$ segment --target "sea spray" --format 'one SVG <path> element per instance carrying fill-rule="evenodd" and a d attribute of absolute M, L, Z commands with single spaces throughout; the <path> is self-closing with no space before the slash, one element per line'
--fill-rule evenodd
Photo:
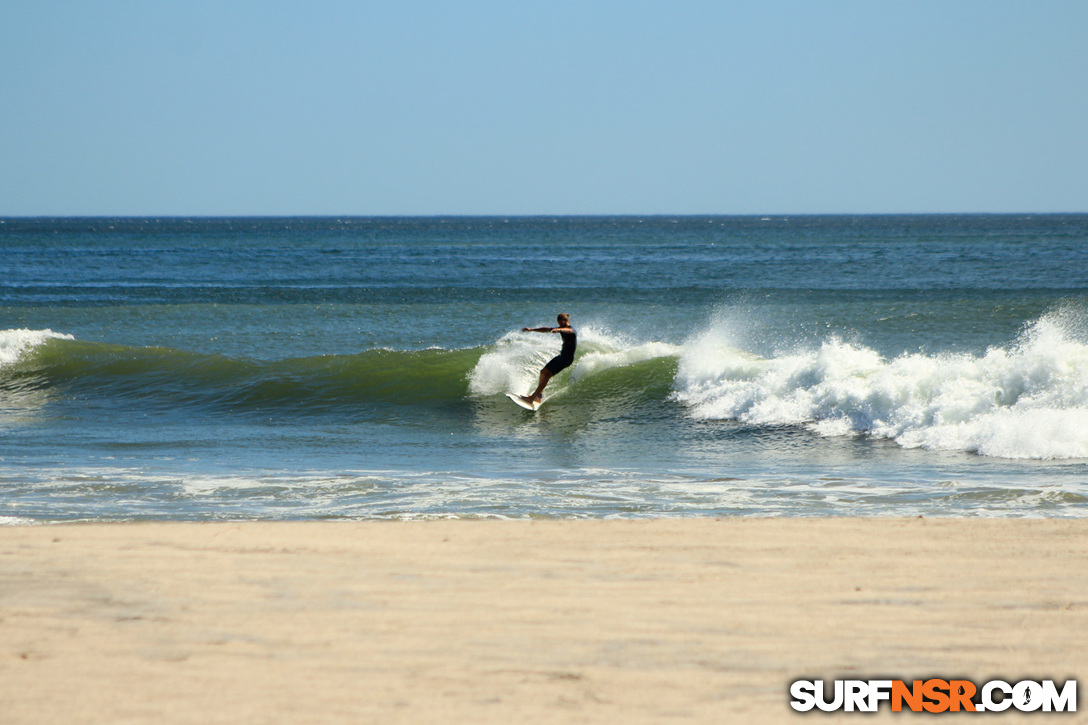
<path fill-rule="evenodd" d="M 540 334 L 520 332 L 511 332 L 502 336 L 487 352 L 483 353 L 469 375 L 469 393 L 477 397 L 485 397 L 501 395 L 510 392 L 530 392 L 535 387 L 539 371 L 555 352 L 549 353 L 540 343 Z"/>

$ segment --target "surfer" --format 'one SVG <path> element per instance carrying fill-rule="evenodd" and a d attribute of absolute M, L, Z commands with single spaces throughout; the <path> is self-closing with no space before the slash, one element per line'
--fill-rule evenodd
<path fill-rule="evenodd" d="M 542 401 L 542 394 L 545 387 L 553 376 L 573 363 L 577 340 L 576 332 L 570 325 L 570 315 L 565 313 L 560 313 L 557 317 L 558 327 L 523 328 L 522 332 L 560 333 L 562 340 L 562 347 L 559 354 L 548 362 L 540 372 L 538 386 L 533 394 L 527 396 L 520 396 L 526 401 L 538 404 Z"/>

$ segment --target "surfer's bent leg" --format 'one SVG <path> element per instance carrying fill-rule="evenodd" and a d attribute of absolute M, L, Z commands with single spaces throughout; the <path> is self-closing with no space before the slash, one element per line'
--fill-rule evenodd
<path fill-rule="evenodd" d="M 542 400 L 542 394 L 544 389 L 552 377 L 562 370 L 570 366 L 573 361 L 560 355 L 550 360 L 540 372 L 539 383 L 537 388 L 533 394 L 529 397 L 533 400 L 538 402 Z"/>
<path fill-rule="evenodd" d="M 542 399 L 542 394 L 544 389 L 552 376 L 552 372 L 545 366 L 540 373 L 538 387 L 529 397 L 532 401 L 540 402 Z"/>

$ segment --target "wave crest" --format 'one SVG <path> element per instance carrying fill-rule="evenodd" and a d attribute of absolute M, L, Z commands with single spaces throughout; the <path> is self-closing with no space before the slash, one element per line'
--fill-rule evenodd
<path fill-rule="evenodd" d="M 50 340 L 57 339 L 74 340 L 73 336 L 67 334 L 57 333 L 51 330 L 8 329 L 10 330 L 0 330 L 0 367 L 18 362 L 25 354 Z"/>

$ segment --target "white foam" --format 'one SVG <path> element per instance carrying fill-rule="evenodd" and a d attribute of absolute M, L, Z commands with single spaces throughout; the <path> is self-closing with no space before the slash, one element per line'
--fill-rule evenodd
<path fill-rule="evenodd" d="M 70 335 L 54 332 L 50 330 L 9 329 L 0 331 L 0 367 L 17 362 L 26 352 L 40 345 L 50 339 L 75 339 Z"/>
<path fill-rule="evenodd" d="M 1006 458 L 1059 459 L 1088 458 L 1088 352 L 1081 315 L 1069 310 L 1053 313 L 1031 324 L 1015 343 L 980 354 L 905 354 L 891 360 L 864 346 L 833 339 L 816 348 L 763 359 L 732 348 L 714 329 L 686 344 L 680 362 L 673 395 L 698 419 L 725 419 L 757 424 L 801 424 L 824 436 L 860 434 L 892 439 L 904 446 L 966 451 Z"/>
<path fill-rule="evenodd" d="M 4 516 L 0 515 L 0 526 L 20 526 L 35 525 L 39 523 L 33 519 L 23 517 L 9 516 Z"/>
<path fill-rule="evenodd" d="M 682 347 L 661 342 L 628 343 L 617 340 L 612 345 L 602 345 L 599 341 L 595 347 L 592 339 L 589 346 L 590 350 L 580 357 L 572 372 L 572 380 L 576 381 L 614 368 L 627 366 L 654 359 L 679 355 L 682 351 Z"/>

